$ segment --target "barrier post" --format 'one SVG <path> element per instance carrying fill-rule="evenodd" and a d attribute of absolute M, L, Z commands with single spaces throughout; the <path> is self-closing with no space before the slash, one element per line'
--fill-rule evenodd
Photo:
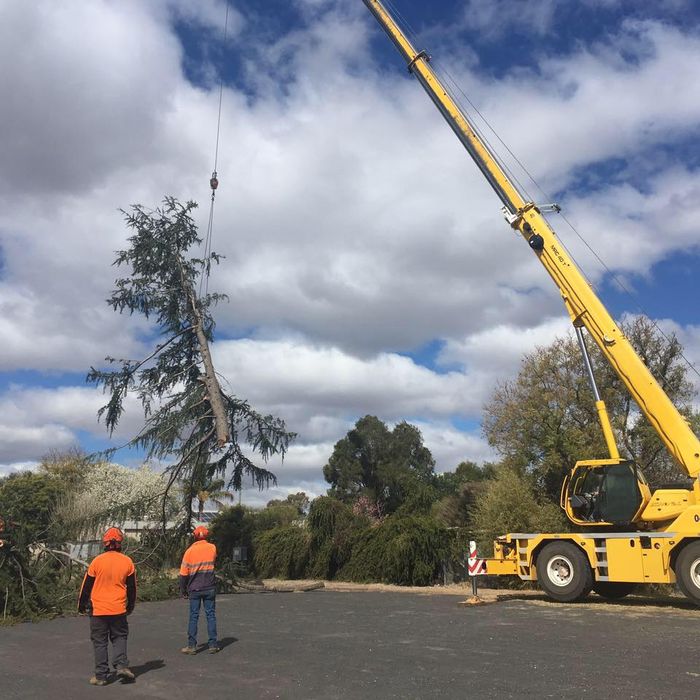
<path fill-rule="evenodd" d="M 469 541 L 468 563 L 468 573 L 471 580 L 472 588 L 472 596 L 463 603 L 472 605 L 484 602 L 479 598 L 478 593 L 477 576 L 487 574 L 486 565 L 486 561 L 478 558 L 476 543 L 475 541 Z"/>

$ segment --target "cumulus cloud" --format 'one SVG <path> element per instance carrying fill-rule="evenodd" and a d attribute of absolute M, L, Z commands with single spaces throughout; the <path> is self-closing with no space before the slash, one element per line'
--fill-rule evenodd
<path fill-rule="evenodd" d="M 483 372 L 490 372 L 495 376 L 511 376 L 516 373 L 518 364 L 524 355 L 538 347 L 544 347 L 552 343 L 556 338 L 564 336 L 572 328 L 568 317 L 561 317 L 547 319 L 537 326 L 521 328 L 503 324 L 494 326 L 462 339 L 449 340 L 440 352 L 439 361 L 447 365 L 457 364 L 480 376 Z"/>
<path fill-rule="evenodd" d="M 265 407 L 279 406 L 278 411 L 286 409 L 301 419 L 308 410 L 345 416 L 371 411 L 389 420 L 397 419 L 406 414 L 443 416 L 473 414 L 476 408 L 467 391 L 470 379 L 466 374 L 455 372 L 438 374 L 404 356 L 387 353 L 368 359 L 361 359 L 335 348 L 319 347 L 298 342 L 241 340 L 217 343 L 214 348 L 217 366 L 234 390 Z"/>

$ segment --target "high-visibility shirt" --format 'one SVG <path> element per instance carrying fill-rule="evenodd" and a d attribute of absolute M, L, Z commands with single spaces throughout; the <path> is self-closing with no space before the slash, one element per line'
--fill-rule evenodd
<path fill-rule="evenodd" d="M 134 605 L 136 592 L 135 581 L 135 568 L 132 560 L 127 556 L 116 550 L 109 550 L 98 556 L 91 562 L 82 584 L 79 605 L 84 608 L 89 596 L 93 615 L 120 615 L 131 611 Z"/>
<path fill-rule="evenodd" d="M 198 591 L 215 588 L 214 570 L 217 551 L 215 545 L 204 540 L 197 540 L 184 553 L 180 569 L 180 588 L 182 593 Z"/>

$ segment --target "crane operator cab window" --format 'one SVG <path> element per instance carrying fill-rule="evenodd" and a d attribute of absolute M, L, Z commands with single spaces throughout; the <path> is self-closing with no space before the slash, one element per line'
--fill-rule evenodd
<path fill-rule="evenodd" d="M 571 508 L 576 518 L 589 522 L 630 523 L 642 505 L 643 497 L 639 484 L 644 479 L 631 461 L 598 467 L 581 465 L 576 468 L 570 481 L 572 488 L 569 497 Z"/>

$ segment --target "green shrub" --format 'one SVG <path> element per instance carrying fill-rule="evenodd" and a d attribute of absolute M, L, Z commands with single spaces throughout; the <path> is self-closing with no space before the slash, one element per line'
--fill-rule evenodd
<path fill-rule="evenodd" d="M 26 550 L 3 548 L 0 552 L 0 622 L 12 622 L 36 620 L 45 617 L 53 617 L 76 609 L 79 588 L 85 569 L 66 567 L 50 553 L 40 553 L 32 555 Z"/>
<path fill-rule="evenodd" d="M 308 565 L 310 536 L 306 529 L 294 525 L 285 527 L 279 527 L 262 533 L 254 540 L 255 552 L 254 559 L 255 569 L 260 577 L 275 577 L 292 579 L 303 578 Z"/>
<path fill-rule="evenodd" d="M 336 499 L 328 497 L 320 497 L 312 502 L 307 521 L 311 537 L 310 538 L 308 576 L 331 581 L 350 559 L 355 544 L 369 526 L 367 518 L 360 516 L 355 516 L 349 506 Z"/>
<path fill-rule="evenodd" d="M 222 563 L 231 561 L 234 547 L 246 547 L 249 559 L 252 555 L 255 523 L 255 513 L 242 506 L 231 506 L 223 509 L 213 518 L 210 529 L 210 540 L 217 546 L 217 558 Z"/>
<path fill-rule="evenodd" d="M 378 526 L 364 531 L 354 546 L 350 560 L 339 573 L 337 577 L 358 582 L 380 581 L 386 583 L 419 586 L 430 585 L 440 578 L 443 564 L 450 554 L 450 538 L 445 530 L 430 516 L 397 516 L 390 516 Z"/>
<path fill-rule="evenodd" d="M 149 602 L 176 598 L 180 595 L 178 578 L 161 573 L 151 573 L 140 576 L 137 570 L 137 601 L 142 602 Z"/>

